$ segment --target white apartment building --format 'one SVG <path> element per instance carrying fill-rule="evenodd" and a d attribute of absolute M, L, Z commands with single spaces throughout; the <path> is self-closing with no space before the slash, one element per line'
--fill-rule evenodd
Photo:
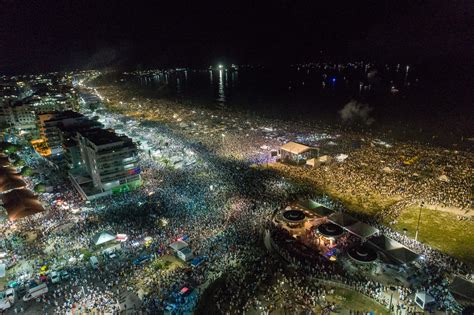
<path fill-rule="evenodd" d="M 77 138 L 83 162 L 82 166 L 87 173 L 92 179 L 94 186 L 102 191 L 118 191 L 132 189 L 141 184 L 138 150 L 136 146 L 129 137 L 117 135 L 115 132 L 98 128 L 90 130 L 82 131 L 77 131 Z"/>

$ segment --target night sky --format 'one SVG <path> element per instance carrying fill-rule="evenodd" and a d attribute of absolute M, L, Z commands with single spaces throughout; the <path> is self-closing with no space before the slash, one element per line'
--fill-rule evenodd
<path fill-rule="evenodd" d="M 176 66 L 204 66 L 218 62 L 275 64 L 319 60 L 341 61 L 362 58 L 376 61 L 417 63 L 454 60 L 458 62 L 470 61 L 473 51 L 473 1 L 467 1 L 309 1 L 166 1 L 24 1 L 0 0 L 0 72 L 28 72 L 82 68 Z"/>

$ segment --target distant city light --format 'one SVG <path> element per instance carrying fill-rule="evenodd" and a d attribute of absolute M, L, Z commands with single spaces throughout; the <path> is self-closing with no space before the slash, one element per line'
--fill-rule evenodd
<path fill-rule="evenodd" d="M 219 64 L 218 67 L 219 69 L 223 69 L 223 65 L 221 64 Z"/>

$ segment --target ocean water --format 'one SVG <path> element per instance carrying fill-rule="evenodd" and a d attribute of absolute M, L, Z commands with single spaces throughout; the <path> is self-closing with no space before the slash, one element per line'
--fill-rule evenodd
<path fill-rule="evenodd" d="M 440 71 L 438 76 L 433 76 L 432 71 L 423 71 L 403 65 L 376 67 L 360 64 L 353 64 L 342 67 L 313 64 L 309 65 L 278 68 L 254 68 L 199 70 L 189 69 L 158 71 L 145 71 L 125 74 L 116 72 L 107 75 L 97 81 L 98 85 L 111 84 L 134 95 L 138 95 L 154 99 L 164 98 L 178 101 L 191 107 L 196 105 L 232 111 L 241 111 L 272 118 L 296 121 L 304 120 L 337 127 L 356 129 L 388 135 L 396 138 L 426 142 L 432 144 L 455 148 L 470 148 L 474 143 L 466 139 L 474 136 L 474 115 L 472 93 L 466 80 L 451 80 L 445 72 Z"/>

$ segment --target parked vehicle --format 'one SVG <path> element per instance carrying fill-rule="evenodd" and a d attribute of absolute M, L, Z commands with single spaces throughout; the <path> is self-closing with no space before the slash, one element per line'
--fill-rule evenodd
<path fill-rule="evenodd" d="M 105 250 L 104 249 L 103 253 L 105 256 L 111 259 L 113 259 L 117 257 L 117 256 L 114 249 L 113 248 L 109 248 Z"/>
<path fill-rule="evenodd" d="M 43 283 L 31 288 L 27 291 L 27 294 L 23 297 L 23 301 L 28 301 L 32 299 L 35 299 L 42 296 L 47 293 L 48 293 L 48 288 L 46 284 L 44 283 Z"/>
<path fill-rule="evenodd" d="M 91 258 L 90 256 L 90 262 L 91 266 L 95 269 L 98 269 L 99 265 L 99 264 L 98 260 L 96 256 L 92 256 Z"/>
<path fill-rule="evenodd" d="M 132 264 L 136 266 L 141 264 L 149 260 L 152 257 L 149 255 L 144 255 L 134 260 L 133 260 Z"/>
<path fill-rule="evenodd" d="M 13 304 L 16 300 L 16 293 L 14 289 L 10 288 L 5 291 L 7 299 L 8 298 Z"/>
<path fill-rule="evenodd" d="M 53 271 L 50 276 L 51 282 L 54 284 L 59 283 L 61 279 L 60 274 L 59 272 Z"/>
<path fill-rule="evenodd" d="M 12 304 L 6 297 L 2 298 L 1 296 L 2 296 L 0 292 L 0 312 L 2 312 L 8 309 L 12 306 Z"/>
<path fill-rule="evenodd" d="M 192 267 L 197 267 L 207 260 L 207 256 L 200 256 L 198 257 L 194 257 L 196 258 L 192 259 L 190 263 Z"/>
<path fill-rule="evenodd" d="M 0 311 L 4 311 L 11 307 L 15 302 L 16 298 L 15 290 L 10 288 L 3 292 L 0 292 Z"/>
<path fill-rule="evenodd" d="M 70 277 L 69 273 L 67 271 L 63 270 L 60 272 L 60 276 L 62 280 L 68 280 Z"/>

